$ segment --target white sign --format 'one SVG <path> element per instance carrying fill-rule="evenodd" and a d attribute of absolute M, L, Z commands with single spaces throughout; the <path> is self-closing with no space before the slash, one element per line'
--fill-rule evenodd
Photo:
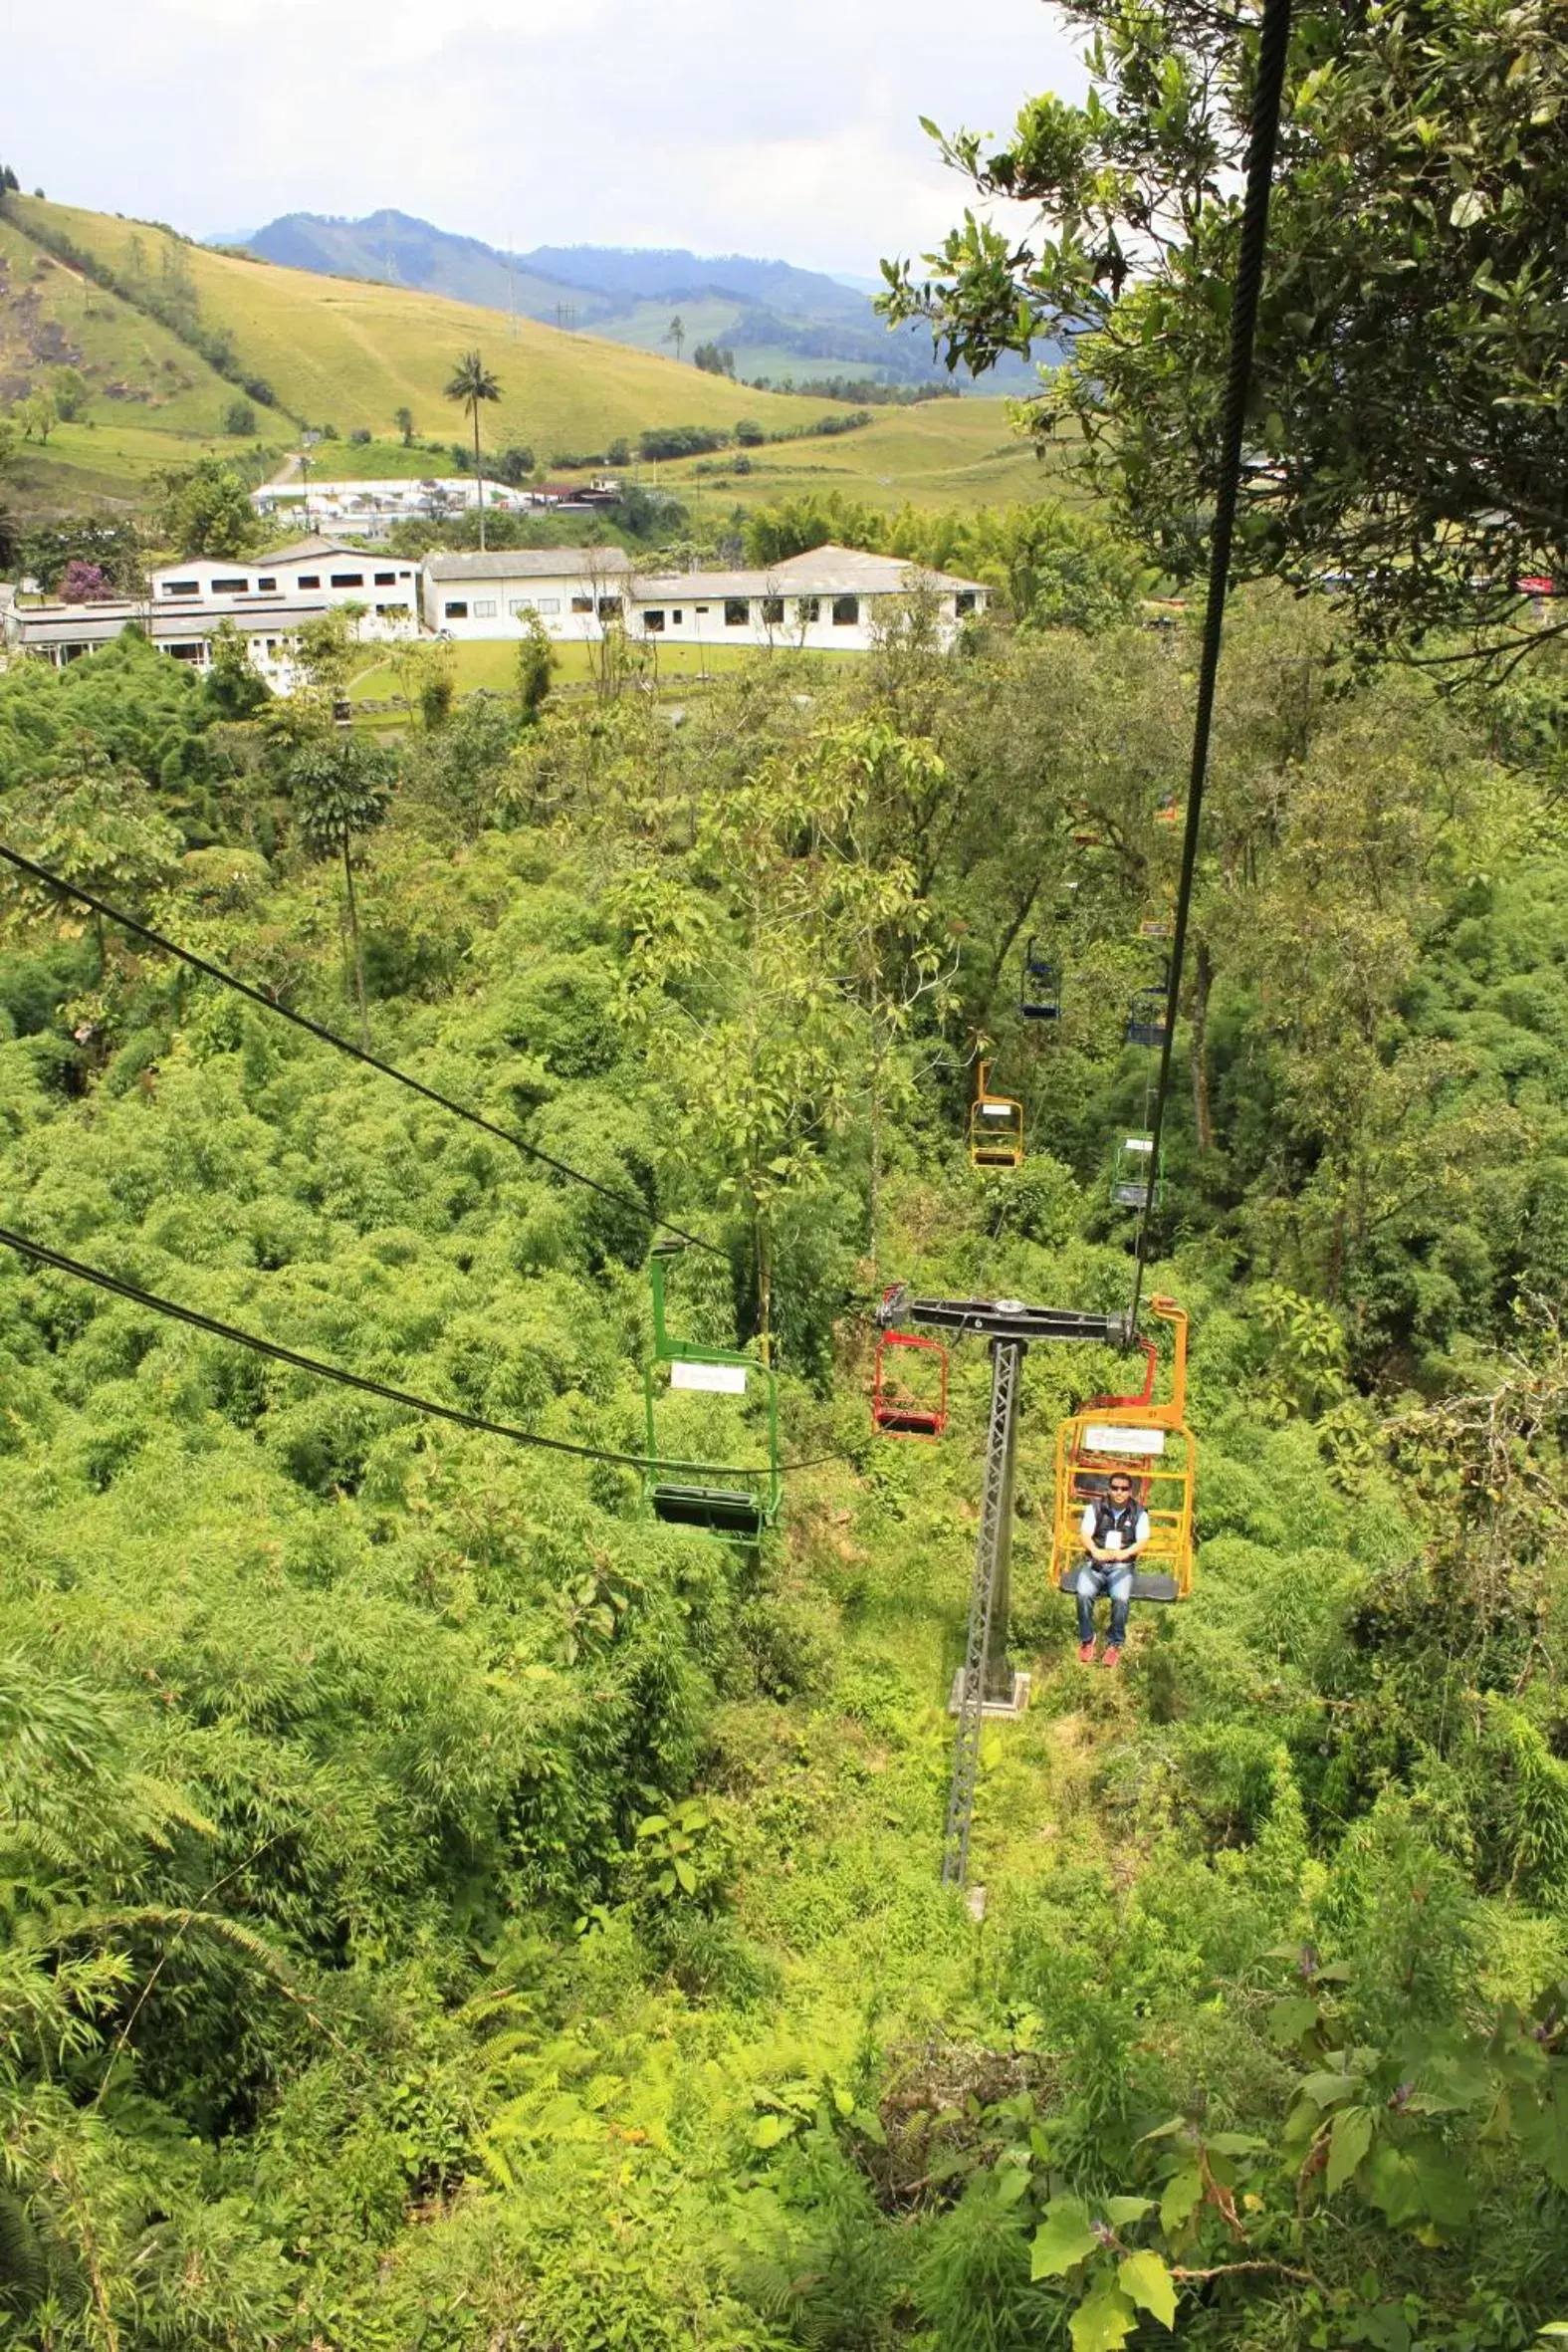
<path fill-rule="evenodd" d="M 680 1361 L 671 1363 L 670 1382 L 672 1389 L 679 1389 L 745 1395 L 747 1387 L 747 1373 L 745 1367 Z"/>
<path fill-rule="evenodd" d="M 1166 1432 L 1162 1430 L 1113 1425 L 1090 1425 L 1084 1431 L 1084 1448 L 1091 1452 L 1148 1456 L 1164 1455 Z"/>

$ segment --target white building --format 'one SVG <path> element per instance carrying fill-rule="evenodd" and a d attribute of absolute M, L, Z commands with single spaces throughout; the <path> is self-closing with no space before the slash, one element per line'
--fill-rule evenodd
<path fill-rule="evenodd" d="M 155 568 L 148 576 L 149 599 L 158 612 L 178 607 L 200 616 L 205 627 L 225 616 L 274 612 L 283 605 L 306 602 L 327 607 L 350 603 L 364 607 L 360 633 L 368 637 L 409 635 L 417 629 L 417 568 L 411 561 L 379 556 L 325 538 L 310 535 L 270 555 L 253 559 L 193 558 Z"/>
<path fill-rule="evenodd" d="M 918 587 L 935 597 L 939 630 L 949 642 L 963 621 L 985 610 L 990 591 L 980 583 L 911 566 L 907 561 L 828 545 L 764 570 L 636 576 L 624 551 L 614 547 L 427 557 L 423 568 L 421 609 L 426 627 L 461 639 L 518 637 L 536 611 L 553 638 L 597 638 L 607 620 L 621 621 L 632 638 L 715 647 L 796 646 L 814 650 L 866 651 L 891 601 Z"/>
<path fill-rule="evenodd" d="M 634 581 L 628 629 L 632 635 L 704 645 L 795 646 L 817 650 L 867 650 L 891 600 L 908 594 L 918 587 L 935 597 L 939 630 L 949 641 L 960 623 L 984 610 L 989 592 L 982 584 L 920 569 L 903 560 L 828 545 L 782 562 L 765 571 L 640 576 Z"/>
<path fill-rule="evenodd" d="M 598 638 L 606 621 L 628 622 L 632 564 L 622 548 L 608 547 L 502 551 L 480 555 L 430 555 L 422 567 L 421 607 L 425 627 L 459 641 L 522 637 L 536 613 L 552 637 L 575 640 Z"/>
<path fill-rule="evenodd" d="M 138 625 L 158 648 L 200 670 L 210 665 L 212 635 L 228 619 L 243 638 L 253 666 L 273 690 L 288 694 L 299 681 L 295 655 L 298 632 L 308 621 L 322 618 L 332 608 L 325 602 L 280 597 L 268 600 L 265 609 L 191 610 L 182 606 L 162 608 L 146 600 L 115 599 L 77 604 L 54 601 L 26 604 L 14 600 L 0 605 L 0 632 L 7 647 L 63 667 L 116 639 L 127 625 Z"/>

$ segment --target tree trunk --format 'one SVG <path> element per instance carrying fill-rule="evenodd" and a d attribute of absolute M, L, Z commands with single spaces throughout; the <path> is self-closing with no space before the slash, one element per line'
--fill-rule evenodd
<path fill-rule="evenodd" d="M 1213 1149 L 1214 1139 L 1207 1057 L 1207 1018 L 1214 974 L 1212 958 L 1206 942 L 1201 937 L 1196 944 L 1194 964 L 1194 991 L 1189 1011 L 1190 1025 L 1190 1053 L 1196 1132 L 1200 1152 L 1206 1154 Z"/>
<path fill-rule="evenodd" d="M 346 891 L 346 899 L 359 1022 L 361 1049 L 367 1053 L 371 1050 L 362 955 L 357 924 L 356 902 L 352 877 L 349 836 L 345 828 L 342 838 L 342 852 Z"/>
<path fill-rule="evenodd" d="M 477 399 L 473 405 L 474 449 L 479 525 L 479 549 L 481 553 L 486 552 L 486 535 L 484 501 L 484 483 L 481 460 L 480 427 L 480 410 Z"/>

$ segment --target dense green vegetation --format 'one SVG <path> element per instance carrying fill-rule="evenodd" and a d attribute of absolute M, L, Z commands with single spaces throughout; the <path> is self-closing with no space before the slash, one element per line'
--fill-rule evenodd
<path fill-rule="evenodd" d="M 540 1433 L 636 1453 L 652 1214 L 711 1237 L 675 1274 L 682 1327 L 720 1342 L 771 1331 L 784 1385 L 790 1496 L 784 1529 L 753 1556 L 653 1523 L 627 1468 L 553 1458 L 338 1390 L 5 1254 L 0 1757 L 6 1939 L 0 1969 L 0 2325 L 18 2345 L 116 2347 L 1002 2347 L 1186 2337 L 1223 2345 L 1515 2347 L 1568 2306 L 1568 1717 L 1561 1697 L 1568 1240 L 1568 880 L 1555 816 L 1564 680 L 1552 665 L 1473 709 L 1401 672 L 1344 682 L 1324 606 L 1255 600 L 1238 614 L 1227 670 L 1155 1282 L 1192 1309 L 1201 1559 L 1193 1603 L 1139 1614 L 1121 1679 L 1077 1667 L 1069 1611 L 1044 1585 L 1054 1420 L 1125 1369 L 1108 1351 L 1034 1351 L 1020 1458 L 1014 1648 L 1036 1675 L 1030 1713 L 987 1739 L 975 1847 L 985 1920 L 938 1884 L 950 1673 L 961 1642 L 989 1368 L 963 1351 L 941 1448 L 873 1443 L 864 1405 L 867 1303 L 885 1281 L 1093 1306 L 1125 1301 L 1129 1229 L 1106 1184 L 1118 1135 L 1143 1119 L 1149 1060 L 1120 1032 L 1174 880 L 1193 647 L 1105 608 L 938 652 L 919 602 L 863 666 L 759 657 L 671 716 L 648 699 L 437 698 L 392 758 L 341 754 L 324 690 L 260 708 L 232 651 L 205 685 L 132 637 L 89 663 L 0 677 L 4 836 L 336 1028 L 390 1058 L 608 1186 L 594 1194 L 29 888 L 8 895 L 0 976 L 4 1226 L 290 1347 Z M 980 1033 L 1031 1125 L 1022 1171 L 977 1176 L 958 1142 Z M 1017 1019 L 1018 956 L 1037 932 L 1064 962 L 1059 1037 Z M 696 1399 L 691 1444 L 722 1462 L 756 1434 Z"/>

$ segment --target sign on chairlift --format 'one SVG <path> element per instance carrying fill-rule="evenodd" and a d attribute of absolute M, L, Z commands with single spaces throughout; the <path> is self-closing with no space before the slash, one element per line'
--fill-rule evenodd
<path fill-rule="evenodd" d="M 982 1104 L 982 1114 L 984 1118 L 1009 1120 L 1013 1113 L 1013 1105 L 1008 1101 L 987 1101 Z"/>
<path fill-rule="evenodd" d="M 1085 1450 L 1097 1453 L 1125 1454 L 1150 1457 L 1164 1455 L 1166 1432 L 1162 1429 L 1141 1428 L 1123 1425 L 1090 1425 L 1085 1428 L 1083 1441 Z"/>
<path fill-rule="evenodd" d="M 674 1389 L 744 1395 L 747 1389 L 747 1372 L 744 1366 L 675 1360 L 670 1365 L 670 1387 Z"/>

